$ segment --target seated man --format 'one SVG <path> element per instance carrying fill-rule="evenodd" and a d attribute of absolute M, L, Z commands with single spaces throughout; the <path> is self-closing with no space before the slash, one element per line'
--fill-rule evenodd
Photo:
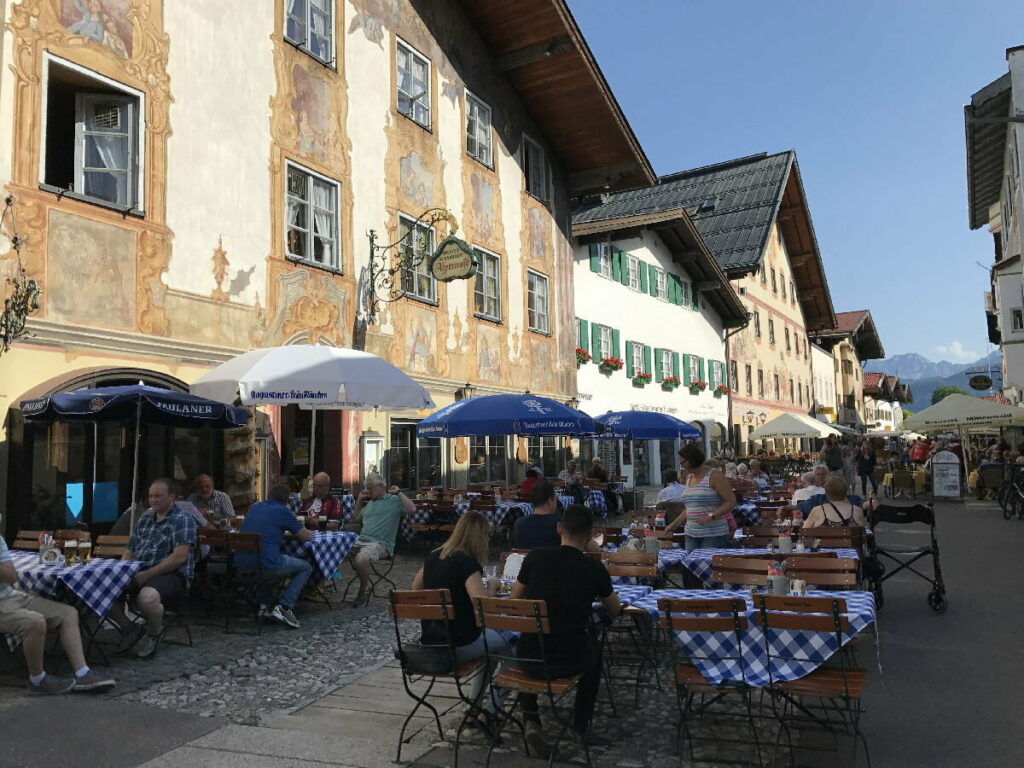
<path fill-rule="evenodd" d="M 389 490 L 380 474 L 369 474 L 366 479 L 364 488 L 356 500 L 353 523 L 362 523 L 361 532 L 349 556 L 353 561 L 353 566 L 361 584 L 354 606 L 368 601 L 370 594 L 369 584 L 370 562 L 390 559 L 393 555 L 394 547 L 401 516 L 414 513 L 416 508 L 413 502 L 394 485 Z"/>
<path fill-rule="evenodd" d="M 828 497 L 823 489 L 820 493 L 799 502 L 797 505 L 803 517 L 806 519 L 811 510 L 828 502 Z M 865 514 L 869 513 L 875 505 L 874 499 L 870 499 L 865 503 L 861 497 L 855 494 L 848 494 L 846 497 L 851 505 L 862 508 Z M 827 483 L 835 479 L 845 482 L 842 472 L 830 474 L 822 487 L 826 487 Z"/>
<path fill-rule="evenodd" d="M 57 694 L 69 691 L 76 692 L 99 691 L 115 686 L 114 680 L 94 673 L 86 663 L 81 642 L 77 613 L 71 606 L 22 592 L 13 587 L 19 577 L 4 540 L 0 537 L 0 634 L 13 635 L 21 639 L 24 655 L 29 672 L 28 692 L 40 694 Z M 74 679 L 59 678 L 45 673 L 44 656 L 47 629 L 58 629 L 61 643 L 74 671 Z M 0 638 L 0 642 L 6 642 L 6 638 Z"/>
<path fill-rule="evenodd" d="M 531 502 L 533 506 L 533 514 L 521 516 L 513 525 L 513 541 L 516 549 L 533 549 L 543 547 L 560 546 L 560 537 L 557 531 L 557 526 L 560 521 L 559 508 L 554 486 L 549 481 L 539 481 L 531 490 Z"/>
<path fill-rule="evenodd" d="M 585 500 L 584 498 L 582 485 L 583 475 L 578 469 L 578 463 L 574 460 L 570 460 L 567 464 L 566 469 L 561 471 L 557 478 L 565 482 L 565 491 L 567 495 L 571 495 L 576 503 L 583 504 Z"/>
<path fill-rule="evenodd" d="M 293 612 L 302 590 L 312 572 L 312 564 L 306 560 L 282 554 L 280 551 L 285 532 L 302 542 L 312 541 L 314 534 L 303 526 L 287 506 L 289 487 L 280 483 L 272 488 L 267 501 L 257 503 L 250 507 L 241 530 L 242 533 L 257 533 L 261 535 L 261 550 L 259 554 L 264 576 L 268 582 L 289 577 L 288 583 L 273 609 L 269 609 L 272 592 L 268 587 L 261 598 L 260 616 L 266 616 L 293 628 L 300 626 Z M 240 552 L 235 555 L 235 562 L 242 571 L 256 569 L 256 553 Z"/>
<path fill-rule="evenodd" d="M 231 499 L 226 493 L 215 489 L 212 477 L 207 474 L 201 474 L 196 478 L 195 485 L 196 491 L 188 497 L 188 501 L 194 505 L 200 514 L 205 516 L 208 512 L 212 514 L 214 524 L 220 527 L 227 521 L 234 517 L 235 513 Z"/>
<path fill-rule="evenodd" d="M 806 472 L 801 477 L 803 486 L 794 492 L 791 502 L 795 505 L 810 498 L 824 493 L 824 489 L 816 484 L 816 476 L 814 472 Z"/>
<path fill-rule="evenodd" d="M 581 739 L 589 739 L 589 728 L 599 689 L 601 666 L 600 646 L 590 629 L 594 601 L 599 599 L 609 615 L 617 616 L 621 609 L 607 570 L 600 562 L 584 555 L 583 551 L 592 537 L 593 519 L 591 511 L 585 507 L 572 504 L 564 513 L 558 527 L 561 547 L 533 550 L 525 558 L 511 593 L 512 599 L 541 599 L 547 604 L 551 633 L 543 639 L 551 678 L 583 675 L 577 686 L 572 727 Z M 533 755 L 542 758 L 550 756 L 550 747 L 541 729 L 536 694 L 520 694 L 520 703 L 524 716 L 527 742 Z M 540 650 L 537 634 L 523 633 L 517 645 L 517 655 L 523 658 L 539 658 Z M 523 671 L 534 677 L 543 678 L 544 671 L 540 664 L 526 663 Z"/>
<path fill-rule="evenodd" d="M 142 562 L 144 568 L 134 578 L 131 589 L 136 592 L 135 607 L 145 620 L 145 633 L 136 652 L 137 658 L 146 659 L 154 657 L 163 632 L 164 602 L 180 600 L 185 596 L 194 573 L 193 547 L 196 541 L 196 524 L 192 517 L 179 506 L 170 481 L 158 478 L 150 486 L 148 496 L 150 506 L 137 522 L 122 559 Z M 111 610 L 111 615 L 121 628 L 129 644 L 134 643 L 122 605 L 115 605 Z"/>
<path fill-rule="evenodd" d="M 340 500 L 330 494 L 331 479 L 328 474 L 322 472 L 315 475 L 312 480 L 313 495 L 304 501 L 301 508 L 300 514 L 313 517 L 325 516 L 329 520 L 335 520 L 340 522 L 344 519 Z"/>

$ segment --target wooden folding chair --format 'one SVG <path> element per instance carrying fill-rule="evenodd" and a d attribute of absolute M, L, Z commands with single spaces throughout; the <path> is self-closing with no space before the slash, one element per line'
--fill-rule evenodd
<path fill-rule="evenodd" d="M 779 529 L 774 526 L 749 526 L 742 529 L 744 536 L 740 540 L 742 547 L 765 547 L 770 543 L 778 543 Z"/>
<path fill-rule="evenodd" d="M 130 536 L 126 536 L 110 535 L 99 535 L 93 545 L 92 557 L 103 558 L 121 559 L 126 551 Z"/>
<path fill-rule="evenodd" d="M 735 557 L 724 555 L 715 555 L 712 560 L 712 581 L 717 584 L 765 587 L 768 585 L 768 566 L 775 562 L 773 558 Z"/>
<path fill-rule="evenodd" d="M 13 549 L 32 551 L 38 551 L 40 548 L 39 538 L 41 534 L 53 535 L 54 531 L 44 530 L 38 530 L 22 529 L 17 532 L 12 548 Z"/>

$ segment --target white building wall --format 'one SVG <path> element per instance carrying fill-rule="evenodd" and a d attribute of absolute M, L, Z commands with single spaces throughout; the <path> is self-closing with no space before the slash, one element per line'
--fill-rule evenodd
<path fill-rule="evenodd" d="M 835 393 L 836 383 L 835 361 L 833 355 L 814 344 L 810 344 L 813 387 L 812 391 L 815 407 L 832 408 L 831 413 L 823 414 L 828 416 L 830 421 L 836 421 L 836 397 Z"/>
<path fill-rule="evenodd" d="M 704 307 L 695 310 L 642 293 L 591 270 L 588 246 L 576 246 L 574 273 L 574 294 L 577 319 L 586 320 L 589 328 L 596 323 L 618 329 L 620 339 L 619 356 L 625 359 L 628 340 L 652 347 L 652 362 L 656 365 L 653 349 L 669 349 L 679 354 L 681 386 L 670 391 L 654 380 L 639 387 L 628 378 L 626 368 L 610 373 L 602 373 L 597 363 L 601 353 L 594 354 L 588 337 L 586 346 L 594 356 L 594 361 L 578 366 L 577 383 L 581 409 L 595 416 L 609 411 L 630 410 L 648 410 L 668 413 L 685 421 L 702 424 L 707 451 L 712 426 L 717 423 L 724 431 L 728 422 L 728 396 L 714 394 L 710 386 L 698 395 L 690 392 L 683 372 L 682 354 L 690 354 L 721 363 L 724 375 L 728 375 L 722 322 L 716 313 Z M 615 247 L 639 258 L 643 265 L 654 264 L 689 281 L 689 276 L 673 259 L 665 244 L 654 233 L 644 233 L 640 237 L 612 242 Z M 657 451 L 652 449 L 651 480 L 658 479 Z M 624 466 L 624 473 L 629 477 L 630 466 Z M 636 481 L 642 484 L 647 480 L 640 478 Z"/>
<path fill-rule="evenodd" d="M 269 156 L 271 141 L 268 104 L 276 89 L 271 38 L 275 22 L 274 0 L 249 0 L 245 13 L 240 13 L 237 4 L 212 2 L 176 3 L 173 13 L 165 12 L 164 27 L 173 44 L 169 47 L 168 70 L 172 86 L 185 87 L 188 91 L 170 105 L 169 121 L 173 131 L 167 143 L 167 223 L 173 234 L 172 254 L 164 280 L 171 289 L 202 292 L 202 287 L 212 286 L 212 254 L 221 241 L 229 262 L 228 276 L 223 285 L 232 300 L 252 303 L 258 293 L 265 304 L 266 260 L 270 250 L 270 228 L 265 224 L 270 213 Z M 230 30 L 232 51 L 246 51 L 245 55 L 225 55 L 224 30 Z"/>

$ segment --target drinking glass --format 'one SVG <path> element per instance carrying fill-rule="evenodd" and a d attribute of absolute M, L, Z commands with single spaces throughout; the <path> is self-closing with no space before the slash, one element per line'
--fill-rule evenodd
<path fill-rule="evenodd" d="M 83 541 L 78 542 L 78 557 L 81 563 L 85 564 L 89 562 L 91 558 L 91 541 L 81 540 Z"/>
<path fill-rule="evenodd" d="M 64 556 L 66 565 L 73 565 L 78 562 L 78 541 L 74 539 L 67 539 L 64 543 Z"/>
<path fill-rule="evenodd" d="M 497 578 L 497 565 L 493 564 L 489 564 L 484 567 L 484 572 L 485 578 L 489 580 Z"/>
<path fill-rule="evenodd" d="M 603 547 L 604 541 L 604 535 L 603 531 L 598 533 L 593 536 L 595 542 L 598 547 Z"/>

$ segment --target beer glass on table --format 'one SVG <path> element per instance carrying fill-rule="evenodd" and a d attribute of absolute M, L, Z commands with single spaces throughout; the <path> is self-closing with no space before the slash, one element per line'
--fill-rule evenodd
<path fill-rule="evenodd" d="M 75 539 L 65 539 L 63 548 L 65 564 L 70 566 L 76 564 L 78 561 L 78 541 Z"/>
<path fill-rule="evenodd" d="M 84 540 L 78 541 L 78 557 L 81 563 L 86 564 L 91 560 L 91 540 Z"/>

